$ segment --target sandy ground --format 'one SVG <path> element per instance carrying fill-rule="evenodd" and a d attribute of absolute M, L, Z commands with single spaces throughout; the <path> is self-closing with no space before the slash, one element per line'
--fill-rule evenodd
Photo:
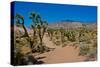
<path fill-rule="evenodd" d="M 56 46 L 51 40 L 50 42 L 50 38 L 45 35 L 44 34 L 43 42 L 45 45 L 46 46 L 50 48 L 59 48 L 61 46 Z"/>
<path fill-rule="evenodd" d="M 72 62 L 76 62 L 83 61 L 87 58 L 82 56 L 77 55 L 79 54 L 79 47 L 75 48 L 74 46 L 68 46 L 62 47 L 58 46 L 60 47 L 56 46 L 53 42 L 52 44 L 52 41 L 49 40 L 49 37 L 45 36 L 44 37 L 43 42 L 44 42 L 46 46 L 51 48 L 55 48 L 55 50 L 53 51 L 47 52 L 36 56 L 36 58 L 41 58 L 39 60 L 44 62 L 45 63 L 49 64 L 54 63 L 59 63 Z"/>

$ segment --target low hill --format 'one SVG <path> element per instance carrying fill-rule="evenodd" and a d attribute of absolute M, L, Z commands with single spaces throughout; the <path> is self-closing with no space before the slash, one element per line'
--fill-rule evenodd
<path fill-rule="evenodd" d="M 55 22 L 48 25 L 49 28 L 60 29 L 58 28 L 69 29 L 78 29 L 84 25 L 86 25 L 84 26 L 88 29 L 96 29 L 97 27 L 97 23 L 93 22 L 95 23 L 85 23 L 74 21 L 61 21 L 59 22 Z"/>

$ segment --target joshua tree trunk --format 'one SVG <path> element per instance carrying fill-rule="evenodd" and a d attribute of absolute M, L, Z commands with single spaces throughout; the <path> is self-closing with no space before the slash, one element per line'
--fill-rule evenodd
<path fill-rule="evenodd" d="M 41 29 L 40 27 L 39 29 L 39 33 L 38 33 L 40 41 L 41 46 L 42 44 L 42 37 L 41 32 L 42 34 Z"/>
<path fill-rule="evenodd" d="M 36 30 L 34 26 L 32 24 L 31 26 L 33 30 L 33 45 L 36 40 Z"/>
<path fill-rule="evenodd" d="M 46 31 L 46 28 L 44 27 L 43 29 L 42 40 Z"/>
<path fill-rule="evenodd" d="M 28 36 L 28 40 L 30 43 L 30 47 L 32 50 L 33 46 L 33 42 L 31 40 L 31 38 L 30 38 L 26 28 L 24 25 L 25 24 L 22 24 L 23 30 L 24 28 L 25 34 L 24 34 L 27 38 Z"/>
<path fill-rule="evenodd" d="M 33 37 L 33 45 L 36 39 L 36 30 L 34 28 Z"/>
<path fill-rule="evenodd" d="M 42 37 L 40 37 L 40 43 L 42 46 Z"/>
<path fill-rule="evenodd" d="M 60 30 L 61 38 L 61 42 L 63 45 L 64 39 L 64 29 L 61 28 Z"/>
<path fill-rule="evenodd" d="M 23 34 L 29 38 L 29 36 L 27 30 L 24 25 L 22 25 L 23 28 L 25 32 L 25 34 Z"/>
<path fill-rule="evenodd" d="M 61 32 L 61 43 L 63 43 L 63 32 Z"/>

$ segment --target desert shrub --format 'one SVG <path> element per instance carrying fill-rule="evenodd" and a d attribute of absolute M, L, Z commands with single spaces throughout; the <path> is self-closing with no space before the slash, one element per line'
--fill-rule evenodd
<path fill-rule="evenodd" d="M 61 45 L 61 42 L 57 40 L 58 41 L 56 41 L 53 43 L 57 45 L 57 46 Z"/>
<path fill-rule="evenodd" d="M 97 41 L 94 41 L 93 46 L 91 47 L 97 48 Z"/>
<path fill-rule="evenodd" d="M 93 58 L 97 57 L 97 49 L 94 48 L 91 50 L 90 51 L 87 55 L 89 58 Z"/>
<path fill-rule="evenodd" d="M 18 51 L 15 55 L 14 60 L 14 65 L 27 65 L 36 64 L 40 64 L 44 62 L 41 61 L 41 63 L 37 60 L 39 59 L 33 58 L 35 57 L 31 54 L 33 53 L 31 53 L 24 55 L 19 52 Z"/>
<path fill-rule="evenodd" d="M 56 39 L 58 40 L 60 37 L 59 36 L 55 36 Z"/>
<path fill-rule="evenodd" d="M 79 42 L 84 42 L 91 43 L 91 41 L 90 41 L 92 38 L 91 31 L 93 30 L 89 30 L 85 27 L 87 26 L 83 24 L 83 28 L 82 26 L 79 30 Z"/>
<path fill-rule="evenodd" d="M 87 55 L 89 51 L 89 46 L 87 45 L 83 46 L 81 46 L 80 49 L 80 54 L 83 55 Z"/>
<path fill-rule="evenodd" d="M 79 42 L 83 42 L 87 41 L 87 36 L 86 38 L 85 33 L 82 33 L 81 35 L 80 33 Z"/>
<path fill-rule="evenodd" d="M 62 47 L 64 47 L 68 45 L 69 43 L 68 42 L 64 42 L 62 45 Z"/>
<path fill-rule="evenodd" d="M 21 60 L 22 60 L 24 55 L 19 52 L 20 51 L 15 51 L 14 54 L 14 63 L 15 65 L 19 65 L 22 64 Z"/>
<path fill-rule="evenodd" d="M 43 53 L 44 52 L 49 51 L 49 48 L 45 46 L 40 44 L 41 43 L 36 43 L 33 47 L 32 51 L 35 52 Z"/>
<path fill-rule="evenodd" d="M 95 59 L 97 59 L 97 49 L 94 48 L 90 50 L 90 52 L 85 56 L 87 57 L 85 61 L 97 60 Z"/>
<path fill-rule="evenodd" d="M 80 43 L 80 50 L 79 55 L 82 55 L 87 57 L 86 60 L 86 61 L 90 60 L 94 58 L 96 59 L 97 57 L 97 48 L 95 47 L 91 44 L 82 43 L 81 45 Z"/>
<path fill-rule="evenodd" d="M 76 41 L 76 37 L 75 39 L 76 34 L 75 31 L 67 31 L 63 34 L 69 39 L 67 40 L 74 42 L 72 41 Z"/>

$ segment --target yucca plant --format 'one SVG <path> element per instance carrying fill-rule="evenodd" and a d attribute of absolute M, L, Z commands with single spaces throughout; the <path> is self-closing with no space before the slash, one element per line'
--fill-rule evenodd
<path fill-rule="evenodd" d="M 35 28 L 38 29 L 38 35 L 40 40 L 41 46 L 42 44 L 43 37 L 46 31 L 48 23 L 46 21 L 42 21 L 42 20 L 39 14 L 37 14 L 33 12 L 31 13 L 30 14 L 30 19 L 32 19 L 33 24 L 32 25 L 33 31 Z M 35 31 L 34 30 L 34 32 L 35 32 Z M 34 34 L 34 36 L 35 36 L 35 35 Z"/>
<path fill-rule="evenodd" d="M 32 19 L 32 23 L 33 22 L 31 26 L 34 32 L 33 39 L 37 36 L 35 35 L 38 34 L 39 42 L 39 44 L 35 46 L 37 51 L 38 47 L 40 50 L 40 52 L 46 49 L 41 50 L 43 47 L 44 49 L 43 42 L 43 38 L 45 33 L 47 29 L 48 23 L 47 22 L 42 20 L 39 14 L 37 14 L 33 12 L 31 12 L 30 15 L 30 19 Z M 34 48 L 33 47 L 33 49 L 34 49 Z"/>
<path fill-rule="evenodd" d="M 20 27 L 21 25 L 24 30 L 24 35 L 21 37 L 28 37 L 28 41 L 30 42 L 30 47 L 32 50 L 33 43 L 30 37 L 29 36 L 29 35 L 26 28 L 24 24 L 24 17 L 22 15 L 18 14 L 16 14 L 15 18 L 18 25 L 19 23 Z"/>

